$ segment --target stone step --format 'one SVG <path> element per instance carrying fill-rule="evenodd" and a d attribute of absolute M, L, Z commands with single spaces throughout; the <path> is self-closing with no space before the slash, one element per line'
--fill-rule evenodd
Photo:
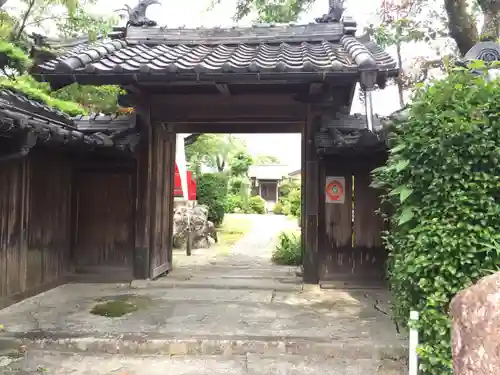
<path fill-rule="evenodd" d="M 404 374 L 406 370 L 406 364 L 404 359 L 389 358 L 371 359 L 355 359 L 282 355 L 278 356 L 260 355 L 192 356 L 138 355 L 118 355 L 83 353 L 69 353 L 49 351 L 28 351 L 24 357 L 0 364 L 0 372 L 10 374 L 37 375 L 41 374 L 54 375 L 192 375 L 307 375 L 311 374 L 334 375 L 362 375 L 367 374 L 390 375 L 397 375 Z"/>
<path fill-rule="evenodd" d="M 19 347 L 25 347 L 29 350 L 43 350 L 79 353 L 99 353 L 133 355 L 137 354 L 146 355 L 160 354 L 173 356 L 184 355 L 240 355 L 253 354 L 273 356 L 286 355 L 316 356 L 345 359 L 366 359 L 401 358 L 405 356 L 407 352 L 406 342 L 402 340 L 394 345 L 367 343 L 357 338 L 350 340 L 326 340 L 321 338 L 264 336 L 248 335 L 210 335 L 194 337 L 178 335 L 142 335 L 135 333 L 115 335 L 94 335 L 74 334 L 67 332 L 48 333 L 40 331 L 14 335 L 2 334 L 0 338 L 3 342 L 18 343 Z"/>
<path fill-rule="evenodd" d="M 197 277 L 199 276 L 183 280 L 175 279 L 166 277 L 156 280 L 135 280 L 131 282 L 130 287 L 137 289 L 145 288 L 149 289 L 154 288 L 178 288 L 201 289 L 228 289 L 233 290 L 237 289 L 242 290 L 271 290 L 293 292 L 300 292 L 302 289 L 301 281 L 291 280 L 265 279 L 259 278 L 254 279 L 250 278 L 228 278 L 224 279 L 212 277 Z"/>

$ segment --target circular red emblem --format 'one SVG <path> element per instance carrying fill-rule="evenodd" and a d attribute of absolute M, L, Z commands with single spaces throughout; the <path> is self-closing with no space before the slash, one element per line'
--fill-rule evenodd
<path fill-rule="evenodd" d="M 328 183 L 328 184 L 326 188 L 326 192 L 329 199 L 333 201 L 339 201 L 341 197 L 342 197 L 344 193 L 344 189 L 341 183 L 337 180 L 333 180 Z"/>

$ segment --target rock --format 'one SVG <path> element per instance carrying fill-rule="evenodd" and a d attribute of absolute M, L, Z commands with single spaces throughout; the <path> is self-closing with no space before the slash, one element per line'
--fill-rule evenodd
<path fill-rule="evenodd" d="M 216 233 L 214 224 L 208 220 L 208 207 L 202 205 L 198 205 L 192 208 L 183 206 L 175 208 L 173 219 L 174 223 L 173 230 L 173 237 L 174 247 L 179 248 L 184 248 L 187 242 L 188 228 L 188 214 L 191 233 L 192 247 L 193 249 L 210 247 L 211 243 L 216 241 Z"/>
<path fill-rule="evenodd" d="M 455 375 L 493 375 L 499 373 L 500 365 L 500 271 L 490 276 L 487 276 L 471 287 L 460 292 L 453 299 L 450 306 L 450 311 L 452 318 L 452 343 L 453 365 Z"/>

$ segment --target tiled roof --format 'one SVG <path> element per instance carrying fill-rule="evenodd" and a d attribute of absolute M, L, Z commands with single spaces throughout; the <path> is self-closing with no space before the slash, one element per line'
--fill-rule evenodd
<path fill-rule="evenodd" d="M 247 76 L 283 74 L 329 74 L 356 73 L 363 69 L 373 69 L 389 76 L 395 75 L 398 71 L 396 62 L 384 51 L 373 42 L 366 38 L 360 39 L 355 37 L 351 31 L 347 34 L 342 32 L 342 27 L 337 24 L 313 24 L 310 29 L 305 26 L 288 26 L 267 28 L 231 29 L 211 29 L 199 31 L 197 35 L 193 30 L 167 30 L 163 32 L 161 28 L 139 28 L 129 27 L 121 38 L 104 40 L 91 44 L 85 43 L 76 46 L 60 57 L 43 63 L 35 67 L 32 72 L 38 79 L 51 82 L 64 79 L 84 83 L 126 83 L 127 79 L 157 79 L 161 76 L 167 80 L 201 80 L 203 76 L 222 75 L 243 75 Z"/>
<path fill-rule="evenodd" d="M 37 143 L 52 143 L 87 146 L 92 149 L 105 148 L 114 148 L 122 150 L 133 150 L 137 141 L 133 137 L 138 137 L 135 131 L 126 133 L 123 129 L 117 129 L 113 121 L 108 122 L 108 126 L 90 131 L 82 131 L 77 124 L 82 121 L 81 117 L 74 119 L 69 117 L 63 113 L 11 90 L 3 89 L 0 93 L 0 132 L 5 135 L 30 132 L 36 135 Z"/>
<path fill-rule="evenodd" d="M 267 164 L 269 165 L 250 165 L 248 172 L 248 176 L 252 178 L 256 178 L 258 180 L 280 180 L 287 175 L 286 170 L 287 166 L 285 165 Z"/>
<path fill-rule="evenodd" d="M 366 116 L 361 114 L 354 114 L 352 115 L 339 115 L 338 118 L 332 119 L 323 123 L 318 131 L 315 135 L 315 143 L 318 153 L 323 154 L 335 154 L 339 152 L 344 152 L 348 149 L 355 152 L 371 150 L 381 148 L 385 148 L 385 139 L 383 135 L 383 130 L 381 122 L 382 119 L 378 116 L 374 116 L 374 134 L 366 129 Z"/>

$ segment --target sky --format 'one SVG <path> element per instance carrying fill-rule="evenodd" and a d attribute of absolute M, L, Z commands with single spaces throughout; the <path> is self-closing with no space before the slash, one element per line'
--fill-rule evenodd
<path fill-rule="evenodd" d="M 211 0 L 160 0 L 161 5 L 153 5 L 148 8 L 147 16 L 151 19 L 157 21 L 159 25 L 173 28 L 184 27 L 202 27 L 231 26 L 235 25 L 232 18 L 237 0 L 221 0 L 220 4 L 211 10 L 208 10 Z M 300 168 L 300 134 L 249 134 L 247 135 L 240 135 L 247 143 L 249 151 L 253 156 L 262 155 L 270 155 L 278 157 L 282 164 L 288 165 L 292 171 Z M 359 30 L 363 30 L 373 19 L 380 0 L 346 0 L 346 14 L 350 15 L 357 21 Z M 399 107 L 396 87 L 389 87 L 374 94 L 374 106 L 375 112 L 381 115 L 387 115 L 400 108 Z M 132 6 L 136 5 L 138 0 L 99 0 L 93 10 L 97 13 L 108 14 L 120 8 L 124 8 L 125 4 Z M 315 18 L 327 12 L 328 8 L 328 0 L 316 0 L 312 7 L 301 16 L 298 23 L 306 23 L 313 22 Z M 353 104 L 352 113 L 364 113 L 364 106 L 356 99 Z M 414 48 L 404 52 L 408 58 L 422 54 L 421 50 Z M 254 17 L 250 16 L 237 24 L 241 26 L 250 26 Z M 11 0 L 8 4 L 11 8 L 18 0 Z M 394 52 L 388 49 L 389 54 Z"/>

